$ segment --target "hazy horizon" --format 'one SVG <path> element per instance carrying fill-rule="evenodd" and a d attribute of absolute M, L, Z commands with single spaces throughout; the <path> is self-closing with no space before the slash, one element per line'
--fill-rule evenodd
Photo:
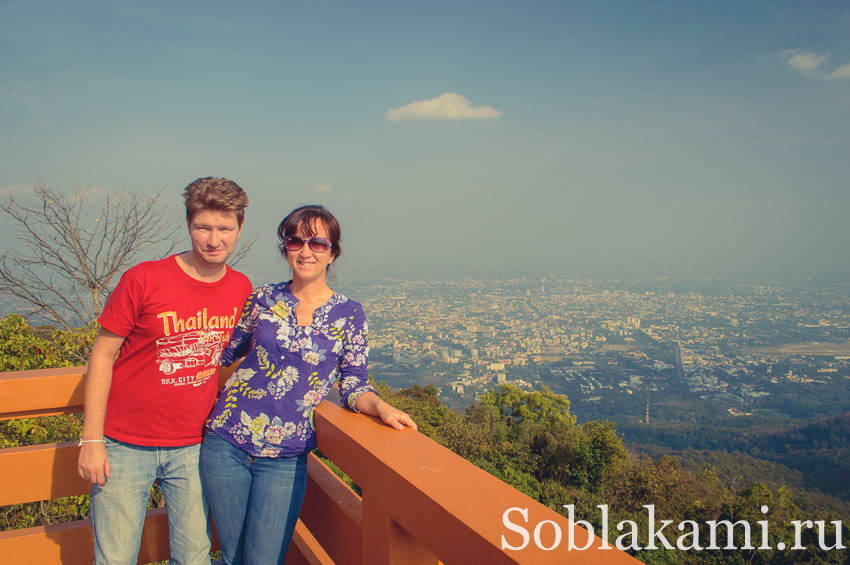
<path fill-rule="evenodd" d="M 0 5 L 1 86 L 0 197 L 26 198 L 37 179 L 60 189 L 91 185 L 100 191 L 169 189 L 177 201 L 184 185 L 199 176 L 225 176 L 238 182 L 251 196 L 245 233 L 261 235 L 245 269 L 287 275 L 276 254 L 275 226 L 290 209 L 306 202 L 327 204 L 343 225 L 342 269 L 421 269 L 427 271 L 718 273 L 796 273 L 816 277 L 850 276 L 845 248 L 850 239 L 847 163 L 850 144 L 850 4 L 757 1 L 749 3 L 613 2 L 439 2 L 416 6 L 387 2 L 270 2 L 247 6 L 221 2 L 152 3 L 110 2 L 63 3 L 55 0 L 42 3 L 11 1 Z M 9 242 L 9 223 L 0 219 L 0 237 Z"/>

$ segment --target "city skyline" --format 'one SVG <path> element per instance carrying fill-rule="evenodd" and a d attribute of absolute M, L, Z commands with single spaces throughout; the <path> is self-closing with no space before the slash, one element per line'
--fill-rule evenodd
<path fill-rule="evenodd" d="M 821 417 L 846 411 L 845 394 L 836 392 L 849 385 L 850 349 L 846 283 L 791 281 L 680 279 L 672 277 L 591 278 L 572 277 L 530 278 L 448 278 L 444 280 L 352 277 L 351 294 L 360 298 L 370 320 L 370 374 L 397 389 L 434 384 L 441 400 L 466 406 L 490 388 L 506 383 L 530 390 L 545 386 L 572 399 L 579 417 L 625 419 L 644 416 L 646 394 L 661 402 L 692 401 L 715 413 L 773 416 L 779 413 Z M 814 402 L 789 403 L 789 399 L 805 394 Z"/>
<path fill-rule="evenodd" d="M 247 7 L 223 3 L 6 2 L 0 4 L 0 44 L 5 55 L 0 93 L 0 197 L 26 198 L 37 179 L 64 190 L 91 185 L 96 193 L 122 189 L 154 191 L 165 185 L 176 196 L 195 176 L 224 176 L 236 180 L 251 196 L 245 233 L 261 236 L 244 268 L 268 276 L 286 271 L 276 252 L 276 223 L 296 205 L 315 202 L 329 206 L 343 226 L 342 272 L 364 268 L 529 271 L 657 270 L 780 272 L 848 275 L 850 267 L 841 259 L 850 231 L 844 216 L 850 202 L 844 162 L 850 145 L 850 7 L 839 3 L 805 4 L 792 2 L 714 3 L 435 2 L 423 5 L 376 2 L 257 3 Z M 0 234 L 7 241 L 10 227 L 4 220 Z"/>

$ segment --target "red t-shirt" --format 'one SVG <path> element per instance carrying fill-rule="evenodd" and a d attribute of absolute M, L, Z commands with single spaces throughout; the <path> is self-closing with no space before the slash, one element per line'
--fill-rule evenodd
<path fill-rule="evenodd" d="M 147 446 L 185 446 L 200 443 L 204 423 L 213 405 L 218 387 L 218 368 L 222 350 L 228 343 L 234 326 L 239 320 L 242 307 L 252 288 L 247 277 L 229 268 L 221 280 L 209 283 L 196 280 L 184 272 L 173 255 L 162 260 L 140 263 L 126 272 L 110 296 L 99 318 L 101 326 L 125 339 L 114 365 L 103 434 L 120 441 Z"/>

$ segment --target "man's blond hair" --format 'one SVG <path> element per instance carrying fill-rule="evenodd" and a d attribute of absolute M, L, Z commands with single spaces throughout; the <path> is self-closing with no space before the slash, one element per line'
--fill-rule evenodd
<path fill-rule="evenodd" d="M 244 222 L 245 210 L 248 204 L 248 197 L 242 188 L 234 182 L 225 178 L 205 177 L 194 181 L 185 188 L 183 195 L 185 201 L 187 222 L 191 222 L 195 213 L 204 209 L 235 212 L 240 227 Z"/>

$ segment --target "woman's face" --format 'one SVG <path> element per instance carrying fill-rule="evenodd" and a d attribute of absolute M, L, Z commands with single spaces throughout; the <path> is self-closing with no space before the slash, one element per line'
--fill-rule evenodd
<path fill-rule="evenodd" d="M 305 243 L 298 251 L 287 250 L 286 257 L 293 274 L 293 280 L 303 283 L 318 280 L 325 280 L 327 269 L 333 261 L 333 255 L 330 249 L 323 252 L 318 252 L 311 250 L 309 245 Z M 329 235 L 324 223 L 317 221 L 314 227 L 315 235 L 308 235 L 303 224 L 299 225 L 295 235 L 305 240 L 315 237 L 329 239 Z"/>

